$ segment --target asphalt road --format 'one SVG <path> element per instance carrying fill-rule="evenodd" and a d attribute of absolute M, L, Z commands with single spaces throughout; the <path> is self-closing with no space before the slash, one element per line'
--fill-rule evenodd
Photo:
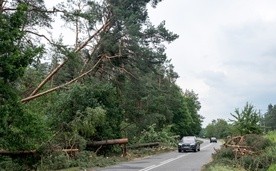
<path fill-rule="evenodd" d="M 221 145 L 218 141 L 218 143 L 210 143 L 209 140 L 202 140 L 204 141 L 200 148 L 202 150 L 198 152 L 192 152 L 178 153 L 178 151 L 175 151 L 158 155 L 156 155 L 141 159 L 123 163 L 109 167 L 105 168 L 98 169 L 95 171 L 200 171 L 203 165 L 204 165 L 211 161 L 211 156 L 213 152 L 214 154 L 214 148 L 218 149 Z"/>

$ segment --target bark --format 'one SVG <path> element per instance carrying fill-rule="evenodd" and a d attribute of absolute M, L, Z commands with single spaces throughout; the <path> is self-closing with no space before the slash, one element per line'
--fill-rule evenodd
<path fill-rule="evenodd" d="M 30 95 L 30 96 L 21 100 L 23 102 L 24 102 L 35 99 L 37 97 L 41 96 L 45 94 L 47 94 L 67 85 L 68 85 L 68 83 L 65 83 L 65 84 L 49 90 L 44 93 L 37 94 L 40 89 L 58 72 L 64 65 L 68 60 L 68 58 L 65 60 L 59 65 L 50 73 L 48 75 L 36 88 Z M 103 30 L 106 30 L 109 24 L 109 21 L 108 21 L 99 29 L 82 44 L 82 45 L 75 49 L 75 52 L 79 52 L 82 49 L 96 36 Z M 69 84 L 73 82 L 75 81 L 75 79 L 71 81 L 70 80 Z M 78 76 L 77 78 L 79 78 Z"/>
<path fill-rule="evenodd" d="M 88 71 L 84 73 L 70 81 L 64 84 L 53 88 L 38 94 L 33 95 L 28 97 L 21 100 L 22 103 L 25 103 L 36 98 L 50 93 L 57 90 L 62 88 L 73 83 L 79 79 L 85 76 L 91 72 L 92 72 L 95 67 L 100 63 L 101 59 L 99 59 L 95 65 Z"/>
<path fill-rule="evenodd" d="M 97 141 L 92 142 L 87 144 L 87 146 L 95 146 L 108 145 L 123 144 L 129 143 L 128 142 L 128 138 L 123 138 L 121 139 L 113 139 L 109 140 Z"/>

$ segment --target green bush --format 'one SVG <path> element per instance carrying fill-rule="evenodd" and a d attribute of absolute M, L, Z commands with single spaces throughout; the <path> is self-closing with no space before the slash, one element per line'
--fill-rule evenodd
<path fill-rule="evenodd" d="M 214 154 L 213 155 L 213 159 L 220 159 L 224 158 L 229 159 L 231 160 L 235 158 L 235 153 L 234 153 L 232 148 L 222 148 Z"/>
<path fill-rule="evenodd" d="M 272 164 L 268 169 L 267 171 L 275 171 L 276 169 L 276 164 Z"/>
<path fill-rule="evenodd" d="M 5 156 L 0 156 L 0 170 L 7 171 L 14 171 L 31 170 L 35 170 L 38 159 L 37 156 L 15 156 L 11 157 Z"/>
<path fill-rule="evenodd" d="M 272 143 L 276 143 L 276 131 L 271 131 L 269 132 L 264 136 L 272 142 Z"/>
<path fill-rule="evenodd" d="M 263 150 L 267 147 L 271 145 L 271 141 L 268 139 L 260 135 L 254 134 L 248 134 L 244 136 L 246 145 L 252 147 L 254 151 L 259 151 Z"/>
<path fill-rule="evenodd" d="M 229 166 L 227 166 L 220 164 L 216 164 L 209 167 L 209 168 L 204 171 L 245 171 L 245 170 L 241 168 L 237 168 Z"/>
<path fill-rule="evenodd" d="M 156 124 L 154 124 L 150 126 L 149 125 L 148 129 L 143 131 L 142 134 L 139 138 L 138 143 L 143 143 L 156 142 L 160 142 L 170 146 L 174 146 L 176 145 L 176 141 L 173 135 L 170 131 L 170 126 L 167 127 L 162 129 L 161 131 L 157 131 L 155 130 L 156 126 Z"/>

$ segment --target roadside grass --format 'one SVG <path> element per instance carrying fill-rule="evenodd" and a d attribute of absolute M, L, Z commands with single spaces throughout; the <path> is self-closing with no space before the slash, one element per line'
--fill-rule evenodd
<path fill-rule="evenodd" d="M 245 169 L 241 168 L 236 168 L 232 167 L 219 164 L 214 164 L 216 165 L 213 165 L 209 167 L 206 169 L 204 170 L 207 171 L 246 171 Z"/>

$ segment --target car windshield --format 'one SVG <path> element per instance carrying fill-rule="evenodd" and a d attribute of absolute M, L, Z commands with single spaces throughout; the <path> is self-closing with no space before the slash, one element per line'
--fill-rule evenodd
<path fill-rule="evenodd" d="M 182 142 L 185 143 L 194 143 L 196 141 L 193 139 L 182 139 Z"/>
<path fill-rule="evenodd" d="M 194 143 L 195 141 L 196 140 L 192 137 L 183 137 L 181 141 L 181 142 L 186 143 Z"/>

